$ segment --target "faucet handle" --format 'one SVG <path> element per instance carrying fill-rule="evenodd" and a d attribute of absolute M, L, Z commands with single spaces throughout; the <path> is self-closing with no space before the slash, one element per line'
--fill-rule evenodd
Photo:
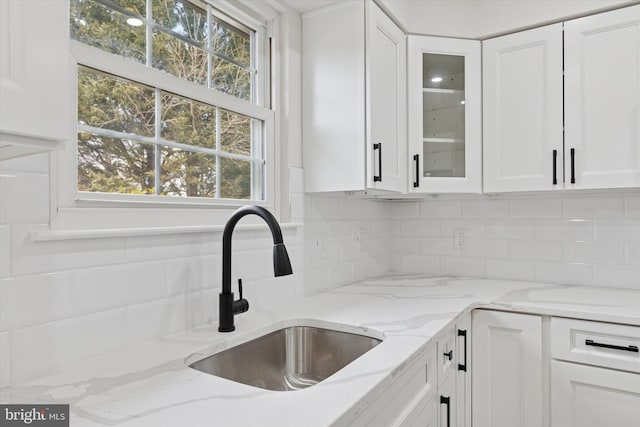
<path fill-rule="evenodd" d="M 249 308 L 249 302 L 243 298 L 243 289 L 242 280 L 241 277 L 238 281 L 239 295 L 239 299 L 233 302 L 233 313 L 236 314 L 247 312 Z"/>

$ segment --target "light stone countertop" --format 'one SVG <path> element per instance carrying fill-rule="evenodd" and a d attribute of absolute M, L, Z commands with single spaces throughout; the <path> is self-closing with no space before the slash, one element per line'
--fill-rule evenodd
<path fill-rule="evenodd" d="M 445 328 L 471 309 L 481 307 L 636 325 L 640 325 L 640 290 L 568 286 L 500 280 L 397 275 L 365 280 L 324 293 L 260 311 L 255 310 L 236 316 L 236 332 L 220 334 L 215 326 L 201 327 L 72 366 L 65 372 L 0 390 L 0 401 L 4 403 L 71 403 L 71 426 L 215 426 L 347 426 L 420 355 L 430 346 Z M 264 390 L 226 380 L 188 368 L 187 364 L 223 349 L 278 329 L 295 324 L 329 326 L 384 338 L 381 344 L 321 383 L 306 389 L 288 392 Z"/>

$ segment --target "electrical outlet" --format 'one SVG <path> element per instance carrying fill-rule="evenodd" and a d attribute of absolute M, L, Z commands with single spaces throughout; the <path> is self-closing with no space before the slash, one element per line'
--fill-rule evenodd
<path fill-rule="evenodd" d="M 454 229 L 454 249 L 457 250 L 461 250 L 464 248 L 465 238 L 464 229 Z"/>
<path fill-rule="evenodd" d="M 327 240 L 327 234 L 325 233 L 318 233 L 316 241 L 316 249 L 317 259 L 322 260 L 327 259 L 328 257 Z"/>

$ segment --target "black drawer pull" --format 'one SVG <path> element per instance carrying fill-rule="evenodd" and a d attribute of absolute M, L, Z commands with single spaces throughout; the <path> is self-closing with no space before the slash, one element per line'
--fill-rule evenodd
<path fill-rule="evenodd" d="M 639 350 L 638 346 L 628 345 L 630 346 L 621 346 L 609 344 L 599 343 L 589 339 L 588 339 L 586 340 L 585 341 L 585 345 L 590 346 L 605 348 L 624 351 L 635 352 L 635 353 L 639 352 Z"/>
<path fill-rule="evenodd" d="M 376 182 L 381 182 L 382 180 L 382 143 L 374 143 L 373 146 L 373 151 L 378 150 L 378 167 L 379 167 L 378 171 L 379 171 L 378 175 L 374 174 L 373 181 Z"/>
<path fill-rule="evenodd" d="M 467 350 L 468 352 L 467 343 L 467 331 L 465 330 L 460 330 L 459 328 L 458 332 L 458 336 L 462 336 L 464 339 L 464 364 L 458 364 L 458 370 L 466 372 L 467 370 Z"/>
<path fill-rule="evenodd" d="M 575 149 L 573 148 L 570 149 L 571 167 L 571 184 L 575 184 L 576 183 L 575 174 Z"/>
<path fill-rule="evenodd" d="M 450 397 L 441 396 L 440 399 L 440 403 L 441 405 L 444 404 L 447 406 L 447 424 L 446 422 L 447 427 L 450 427 Z"/>
<path fill-rule="evenodd" d="M 413 158 L 415 162 L 415 168 L 416 174 L 414 184 L 413 182 L 413 187 L 415 188 L 419 187 L 420 182 L 419 163 L 419 154 L 415 154 L 413 157 Z"/>
<path fill-rule="evenodd" d="M 448 352 L 443 353 L 444 357 L 448 358 L 450 362 L 453 358 L 453 351 L 451 350 Z"/>
<path fill-rule="evenodd" d="M 557 150 L 553 150 L 553 178 L 552 183 L 553 185 L 557 185 Z"/>

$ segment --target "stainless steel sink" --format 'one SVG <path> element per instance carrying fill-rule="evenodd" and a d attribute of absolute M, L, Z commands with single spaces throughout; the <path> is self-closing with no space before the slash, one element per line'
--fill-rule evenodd
<path fill-rule="evenodd" d="M 382 340 L 376 338 L 334 330 L 308 326 L 294 326 L 275 331 L 193 363 L 189 366 L 199 371 L 241 383 L 269 390 L 286 391 L 302 389 L 318 383 L 330 376 L 379 344 Z"/>

